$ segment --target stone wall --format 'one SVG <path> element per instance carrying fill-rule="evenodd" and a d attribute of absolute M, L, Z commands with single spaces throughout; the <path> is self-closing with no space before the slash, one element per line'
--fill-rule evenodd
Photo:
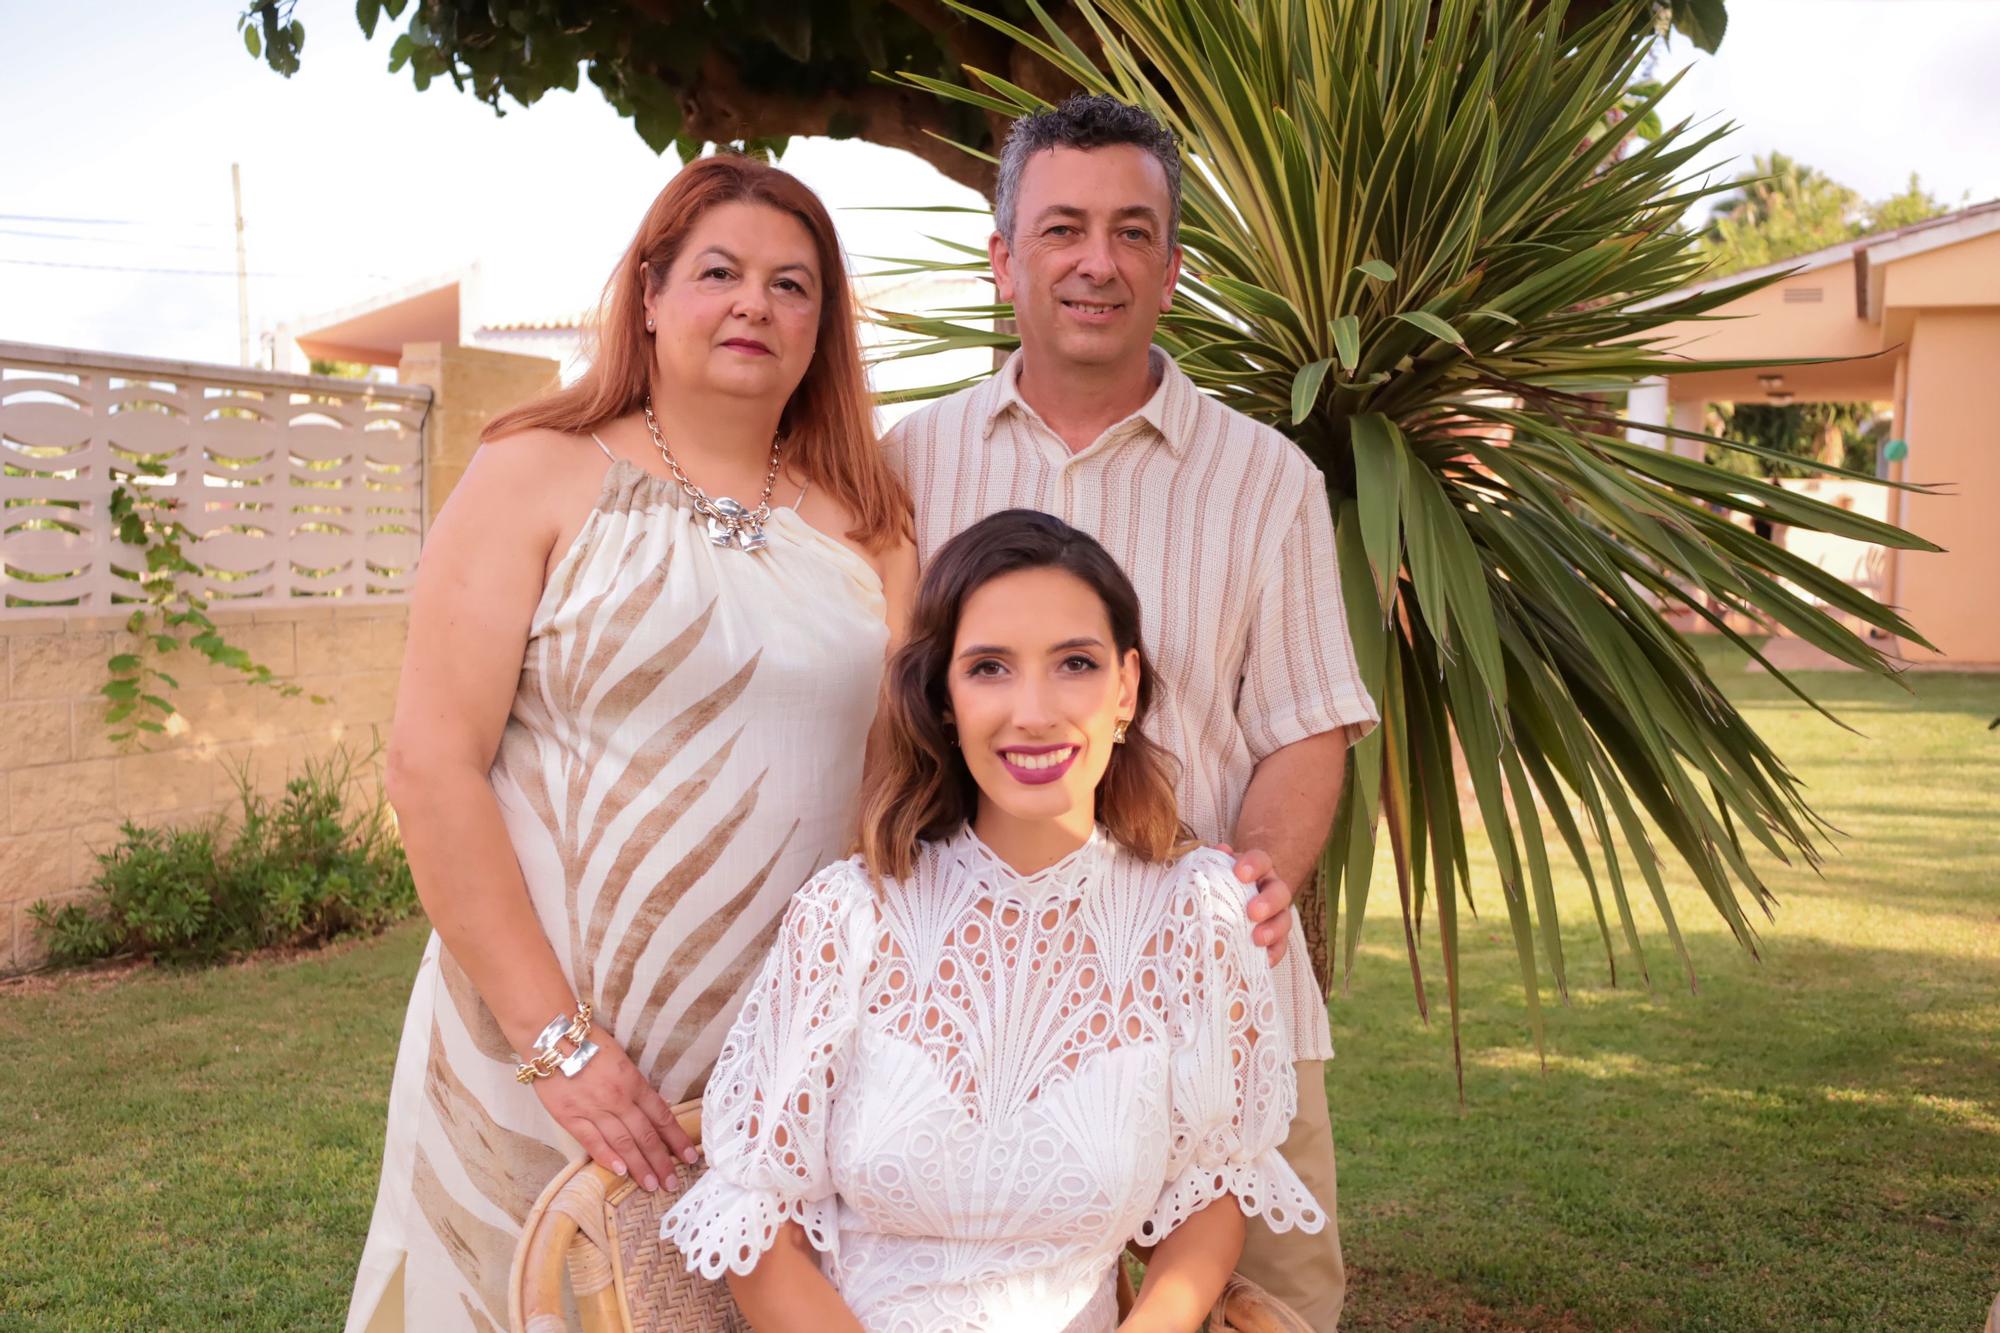
<path fill-rule="evenodd" d="M 27 911 L 38 899 L 58 903 L 80 897 L 122 822 L 182 824 L 237 810 L 235 772 L 272 795 L 307 761 L 344 744 L 357 758 L 386 743 L 403 652 L 416 545 L 470 461 L 487 420 L 557 384 L 557 364 L 546 359 L 436 343 L 408 345 L 396 386 L 0 343 L 0 459 L 9 526 L 0 535 L 0 879 L 0 976 L 36 966 L 43 956 Z M 168 734 L 121 747 L 103 720 L 109 658 L 139 648 L 125 632 L 124 585 L 108 569 L 115 550 L 105 480 L 126 464 L 115 448 L 164 458 L 174 475 L 158 483 L 203 537 L 190 553 L 202 565 L 259 571 L 200 589 L 226 639 L 303 693 L 290 699 L 184 649 L 155 663 L 180 681 Z M 217 474 L 250 459 L 254 477 Z"/>
<path fill-rule="evenodd" d="M 426 526 L 438 514 L 480 445 L 480 436 L 486 425 L 503 411 L 558 387 L 558 363 L 544 358 L 448 344 L 406 343 L 397 376 L 402 385 L 428 387 L 434 395 L 434 407 L 426 430 L 425 471 Z"/>
<path fill-rule="evenodd" d="M 275 794 L 308 757 L 325 755 L 344 742 L 359 758 L 387 738 L 404 644 L 407 606 L 379 603 L 337 607 L 292 605 L 211 613 L 226 638 L 304 693 L 290 699 L 183 649 L 161 663 L 181 684 L 168 734 L 120 746 L 103 720 L 107 659 L 128 647 L 122 617 L 0 619 L 0 976 L 34 966 L 43 959 L 27 909 L 36 900 L 60 902 L 79 896 L 97 868 L 94 853 L 113 842 L 122 819 L 148 824 L 185 823 L 238 808 L 233 773 L 245 769 L 255 788 Z"/>

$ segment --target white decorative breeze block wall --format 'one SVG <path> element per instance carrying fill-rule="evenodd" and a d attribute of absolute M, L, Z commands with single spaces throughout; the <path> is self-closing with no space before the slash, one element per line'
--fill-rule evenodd
<path fill-rule="evenodd" d="M 114 484 L 143 486 L 181 501 L 176 517 L 200 538 L 188 555 L 206 570 L 198 591 L 215 606 L 297 604 L 295 599 L 338 598 L 342 604 L 405 597 L 412 581 L 423 525 L 423 424 L 430 402 L 429 390 L 0 343 L 0 616 L 44 615 L 72 610 L 106 614 L 134 596 L 135 549 L 117 541 L 107 504 Z M 168 470 L 157 480 L 139 475 L 145 462 Z"/>
<path fill-rule="evenodd" d="M 27 914 L 31 903 L 74 900 L 97 872 L 96 854 L 117 841 L 120 821 L 176 824 L 228 815 L 236 806 L 235 774 L 272 796 L 302 764 L 339 746 L 362 755 L 387 736 L 402 655 L 408 598 L 426 515 L 425 431 L 433 429 L 430 388 L 371 384 L 0 343 L 0 975 L 37 964 L 43 951 Z M 135 745 L 112 742 L 102 692 L 113 653 L 145 651 L 125 630 L 139 551 L 116 540 L 108 510 L 113 486 L 134 477 L 142 460 L 168 469 L 153 485 L 181 502 L 176 516 L 200 538 L 186 554 L 205 569 L 198 586 L 224 636 L 301 693 L 288 697 L 184 649 L 156 660 L 180 682 L 168 732 Z"/>

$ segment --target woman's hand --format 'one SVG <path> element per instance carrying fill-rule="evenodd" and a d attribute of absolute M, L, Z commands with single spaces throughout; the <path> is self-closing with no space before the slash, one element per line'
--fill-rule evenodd
<path fill-rule="evenodd" d="M 692 1165 L 700 1152 L 679 1124 L 667 1103 L 646 1080 L 613 1036 L 594 1027 L 591 1036 L 599 1052 L 576 1076 L 551 1075 L 531 1084 L 551 1117 L 584 1147 L 594 1161 L 621 1176 L 633 1174 L 648 1191 L 658 1190 L 661 1181 L 670 1178 L 677 1158 Z"/>

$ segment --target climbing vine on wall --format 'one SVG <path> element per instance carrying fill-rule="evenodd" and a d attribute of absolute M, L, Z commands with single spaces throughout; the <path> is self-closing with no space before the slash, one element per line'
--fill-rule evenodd
<path fill-rule="evenodd" d="M 138 587 L 137 603 L 124 626 L 139 648 L 150 648 L 154 659 L 170 657 L 185 647 L 216 665 L 240 673 L 252 684 L 270 687 L 287 699 L 302 694 L 302 686 L 280 680 L 267 666 L 254 660 L 249 651 L 230 643 L 207 613 L 208 603 L 187 581 L 205 572 L 186 553 L 197 537 L 175 515 L 180 502 L 136 481 L 114 485 L 108 504 L 118 539 L 142 554 L 135 576 Z M 162 734 L 178 710 L 170 692 L 181 688 L 179 681 L 140 650 L 115 653 L 107 662 L 110 678 L 100 690 L 106 700 L 105 721 L 115 742 L 130 743 L 143 734 Z M 157 478 L 166 475 L 161 464 L 141 461 L 134 465 L 138 475 Z M 326 703 L 324 696 L 311 695 L 313 703 Z"/>

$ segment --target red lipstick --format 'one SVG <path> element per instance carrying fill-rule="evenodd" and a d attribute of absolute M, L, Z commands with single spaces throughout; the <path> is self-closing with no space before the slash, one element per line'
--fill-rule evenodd
<path fill-rule="evenodd" d="M 1080 746 L 1065 744 L 1034 746 L 1010 746 L 998 753 L 1003 765 L 1015 780 L 1026 785 L 1045 785 L 1059 780 L 1075 762 L 1080 752 Z M 1009 755 L 1038 756 L 1068 751 L 1068 757 L 1061 762 L 1043 767 L 1025 767 L 1015 762 Z"/>

